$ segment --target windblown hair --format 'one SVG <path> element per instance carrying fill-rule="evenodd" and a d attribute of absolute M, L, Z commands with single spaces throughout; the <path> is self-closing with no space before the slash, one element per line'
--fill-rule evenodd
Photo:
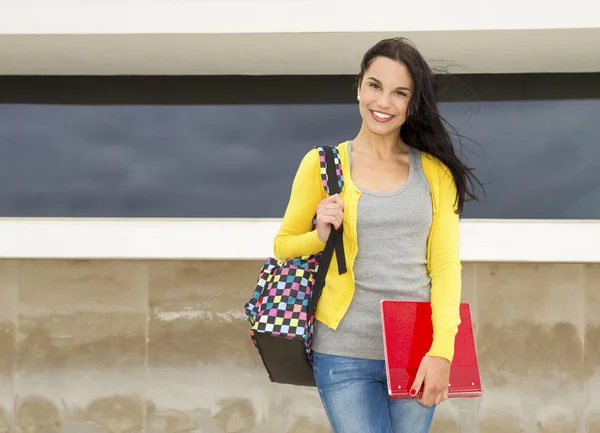
<path fill-rule="evenodd" d="M 462 214 L 465 200 L 478 200 L 475 190 L 475 184 L 482 185 L 473 173 L 473 169 L 461 161 L 456 152 L 449 134 L 443 123 L 449 124 L 439 113 L 437 102 L 437 83 L 434 72 L 411 42 L 404 38 L 383 39 L 367 51 L 364 55 L 356 82 L 357 86 L 361 84 L 366 71 L 374 60 L 378 57 L 385 57 L 400 62 L 406 66 L 413 80 L 413 89 L 407 111 L 407 118 L 400 130 L 400 136 L 405 144 L 411 147 L 430 154 L 439 160 L 448 168 L 452 175 L 457 189 L 457 213 Z"/>

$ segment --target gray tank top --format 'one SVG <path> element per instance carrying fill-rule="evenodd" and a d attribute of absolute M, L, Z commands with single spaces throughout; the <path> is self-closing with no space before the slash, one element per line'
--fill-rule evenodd
<path fill-rule="evenodd" d="M 316 320 L 313 348 L 316 352 L 351 357 L 384 360 L 384 355 L 380 307 L 380 301 L 384 299 L 430 301 L 430 279 L 427 272 L 427 241 L 432 220 L 432 207 L 429 185 L 423 169 L 419 150 L 410 149 L 409 170 L 407 181 L 397 190 L 388 194 L 376 193 L 360 188 L 362 194 L 359 200 L 357 219 L 358 252 L 353 267 L 355 278 L 355 291 L 350 307 L 335 331 Z M 348 143 L 348 156 L 351 167 L 352 142 Z"/>

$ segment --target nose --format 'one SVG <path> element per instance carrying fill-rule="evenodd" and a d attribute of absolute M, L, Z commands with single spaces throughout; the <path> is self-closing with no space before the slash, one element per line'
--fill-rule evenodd
<path fill-rule="evenodd" d="M 378 105 L 382 108 L 388 108 L 392 105 L 391 104 L 389 96 L 382 93 L 381 94 L 378 100 Z"/>

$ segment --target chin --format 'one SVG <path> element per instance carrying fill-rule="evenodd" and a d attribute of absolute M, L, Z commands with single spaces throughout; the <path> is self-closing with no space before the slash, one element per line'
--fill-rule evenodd
<path fill-rule="evenodd" d="M 399 132 L 401 125 L 397 125 L 379 124 L 376 123 L 366 122 L 369 131 L 375 135 L 382 136 L 386 136 L 394 134 L 396 135 L 400 133 Z"/>

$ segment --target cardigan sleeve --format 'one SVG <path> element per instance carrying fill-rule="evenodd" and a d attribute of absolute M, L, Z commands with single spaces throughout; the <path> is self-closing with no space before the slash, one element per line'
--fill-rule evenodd
<path fill-rule="evenodd" d="M 276 259 L 283 260 L 299 256 L 316 254 L 324 250 L 325 244 L 318 237 L 317 231 L 313 229 L 313 220 L 316 214 L 316 207 L 326 194 L 321 181 L 319 154 L 317 149 L 313 149 L 304 156 L 294 178 L 288 204 L 278 232 L 274 240 L 274 253 Z"/>
<path fill-rule="evenodd" d="M 459 216 L 456 212 L 456 186 L 450 171 L 441 163 L 438 172 L 438 185 L 437 216 L 431 231 L 429 269 L 431 281 L 431 299 L 433 330 L 434 332 L 432 345 L 427 355 L 442 357 L 452 362 L 454 354 L 455 337 L 460 323 L 461 282 L 461 273 L 462 267 L 459 255 L 459 233 L 460 229 Z"/>

